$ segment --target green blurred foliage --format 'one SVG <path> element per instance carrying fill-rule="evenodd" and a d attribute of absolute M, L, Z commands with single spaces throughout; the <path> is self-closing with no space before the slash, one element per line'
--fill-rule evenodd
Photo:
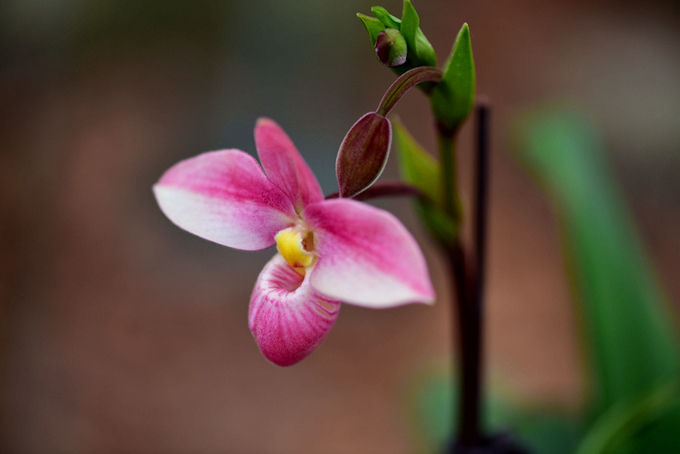
<path fill-rule="evenodd" d="M 527 407 L 513 400 L 497 386 L 492 386 L 486 398 L 483 414 L 483 426 L 488 434 L 504 432 L 514 439 L 516 443 L 535 454 L 573 454 L 577 448 L 580 435 L 579 422 L 575 416 L 559 409 Z M 434 369 L 425 373 L 414 382 L 407 397 L 406 410 L 411 417 L 411 425 L 416 443 L 417 452 L 425 454 L 440 453 L 451 439 L 451 428 L 457 426 L 457 416 L 453 410 L 458 408 L 458 384 L 450 372 L 440 369 Z"/>
<path fill-rule="evenodd" d="M 586 119 L 573 112 L 557 110 L 537 113 L 525 121 L 519 149 L 523 160 L 552 198 L 560 215 L 566 253 L 575 296 L 583 323 L 583 331 L 588 349 L 590 370 L 593 375 L 595 401 L 593 411 L 597 416 L 622 399 L 635 398 L 672 379 L 677 379 L 680 372 L 680 358 L 673 316 L 659 287 L 608 166 L 599 138 Z"/>
<path fill-rule="evenodd" d="M 680 357 L 675 317 L 663 295 L 609 168 L 599 137 L 589 122 L 578 113 L 562 110 L 549 110 L 536 113 L 525 120 L 519 149 L 521 157 L 552 198 L 560 215 L 568 267 L 582 324 L 584 341 L 592 386 L 592 402 L 585 415 L 589 429 L 578 454 L 623 453 L 673 453 L 680 447 L 680 431 L 662 430 L 664 426 L 680 427 L 679 395 Z"/>
<path fill-rule="evenodd" d="M 678 342 L 676 316 L 666 301 L 614 180 L 598 135 L 588 120 L 577 112 L 561 109 L 547 109 L 528 115 L 521 124 L 518 136 L 519 157 L 551 198 L 561 222 L 564 249 L 582 335 L 590 393 L 586 405 L 578 414 L 531 409 L 513 402 L 493 388 L 489 394 L 485 416 L 489 433 L 508 428 L 533 452 L 540 454 L 615 454 L 675 454 L 680 448 L 680 354 Z M 411 407 L 423 452 L 436 452 L 450 435 L 449 429 L 455 421 L 450 409 L 454 399 L 449 375 L 440 374 L 422 380 L 415 389 Z"/>
<path fill-rule="evenodd" d="M 417 213 L 434 239 L 444 244 L 449 244 L 458 236 L 458 223 L 445 211 L 444 204 L 443 185 L 441 179 L 441 171 L 439 163 L 419 145 L 406 129 L 404 125 L 397 119 L 394 123 L 394 135 L 398 157 L 400 173 L 404 181 L 418 188 L 424 195 L 415 201 Z"/>

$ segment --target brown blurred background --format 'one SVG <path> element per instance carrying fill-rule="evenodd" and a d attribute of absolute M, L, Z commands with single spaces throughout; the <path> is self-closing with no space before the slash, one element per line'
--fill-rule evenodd
<path fill-rule="evenodd" d="M 446 365 L 451 352 L 449 288 L 442 262 L 403 198 L 379 203 L 399 215 L 424 247 L 439 296 L 435 307 L 411 306 L 378 312 L 346 305 L 323 347 L 299 365 L 284 369 L 271 365 L 260 354 L 247 327 L 248 300 L 253 283 L 272 250 L 253 253 L 231 250 L 194 237 L 171 224 L 156 206 L 150 187 L 172 163 L 207 150 L 236 147 L 254 153 L 252 132 L 257 116 L 270 116 L 284 127 L 318 176 L 326 194 L 335 190 L 334 155 L 347 129 L 362 114 L 375 108 L 394 75 L 377 63 L 356 12 L 368 13 L 372 2 L 361 0 L 251 0 L 246 2 L 207 0 L 2 0 L 0 16 L 0 451 L 14 453 L 409 453 L 414 448 L 403 397 L 424 372 Z M 557 226 L 546 198 L 511 158 L 513 121 L 526 109 L 551 101 L 580 106 L 598 122 L 623 189 L 671 302 L 680 302 L 680 179 L 680 9 L 676 1 L 488 0 L 415 0 L 423 28 L 443 62 L 463 21 L 470 23 L 479 89 L 493 101 L 493 169 L 487 343 L 489 379 L 517 399 L 536 405 L 577 408 L 583 397 L 580 355 L 561 257 Z M 434 150 L 431 120 L 424 97 L 413 91 L 395 110 L 423 145 Z M 470 127 L 461 135 L 462 184 L 468 183 Z M 401 2 L 388 0 L 381 4 L 400 16 Z M 391 161 L 386 176 L 397 176 Z"/>

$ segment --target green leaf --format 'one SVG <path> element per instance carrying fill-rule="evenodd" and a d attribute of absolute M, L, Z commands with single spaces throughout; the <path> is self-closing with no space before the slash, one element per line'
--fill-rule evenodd
<path fill-rule="evenodd" d="M 369 34 L 373 47 L 375 47 L 378 35 L 386 28 L 382 22 L 377 19 L 358 13 L 357 17 L 361 20 Z"/>
<path fill-rule="evenodd" d="M 567 260 L 582 318 L 582 326 L 594 388 L 595 398 L 592 417 L 597 418 L 622 401 L 629 401 L 645 395 L 670 380 L 677 380 L 680 375 L 680 358 L 673 316 L 664 299 L 609 169 L 597 134 L 583 117 L 573 112 L 557 110 L 549 110 L 535 113 L 524 121 L 520 136 L 520 156 L 550 194 L 560 215 Z"/>
<path fill-rule="evenodd" d="M 418 66 L 430 66 L 437 67 L 437 58 L 434 49 L 423 33 L 419 27 L 416 31 L 415 53 L 418 57 Z"/>
<path fill-rule="evenodd" d="M 622 399 L 614 405 L 597 420 L 582 442 L 578 449 L 577 454 L 611 454 L 625 452 L 668 454 L 674 453 L 680 445 L 680 422 L 679 415 L 680 403 L 678 389 L 678 383 L 673 382 L 655 389 L 641 398 L 630 400 Z M 663 425 L 669 421 L 676 424 L 669 430 L 656 433 L 646 441 L 644 435 L 645 431 L 660 432 L 653 429 Z M 673 446 L 672 450 L 666 449 Z"/>
<path fill-rule="evenodd" d="M 439 241 L 448 244 L 458 236 L 458 225 L 451 216 L 446 213 L 443 208 L 443 188 L 439 163 L 418 144 L 408 132 L 398 118 L 394 123 L 394 136 L 397 149 L 400 172 L 405 181 L 421 190 L 424 197 L 415 201 L 417 212 L 432 236 Z"/>
<path fill-rule="evenodd" d="M 577 447 L 581 434 L 580 425 L 574 416 L 564 412 L 554 411 L 534 411 L 517 407 L 507 415 L 507 420 L 499 427 L 512 428 L 512 433 L 528 448 L 528 452 L 539 454 L 573 454 Z"/>
<path fill-rule="evenodd" d="M 406 403 L 406 411 L 410 428 L 416 447 L 416 451 L 420 453 L 431 453 L 440 452 L 453 435 L 452 428 L 456 426 L 456 420 L 453 408 L 456 403 L 457 385 L 451 375 L 442 370 L 428 370 L 415 380 L 408 392 Z"/>
<path fill-rule="evenodd" d="M 483 414 L 484 433 L 491 435 L 501 432 L 510 433 L 515 442 L 527 448 L 529 452 L 537 454 L 573 454 L 577 448 L 580 436 L 579 424 L 571 414 L 557 410 L 542 411 L 519 405 L 498 387 L 492 385 L 486 397 Z M 433 369 L 425 372 L 415 380 L 408 393 L 406 406 L 412 431 L 416 444 L 417 452 L 430 453 L 442 452 L 442 448 L 450 440 L 457 425 L 457 415 L 452 410 L 458 407 L 459 392 L 457 378 L 444 370 Z"/>
<path fill-rule="evenodd" d="M 468 24 L 464 24 L 457 36 L 451 55 L 445 65 L 442 81 L 436 86 L 431 95 L 431 105 L 439 126 L 452 133 L 456 131 L 473 109 L 475 93 L 475 71 Z"/>
<path fill-rule="evenodd" d="M 628 445 L 628 454 L 647 454 L 651 452 L 659 454 L 676 454 L 680 445 L 680 432 L 678 429 L 680 426 L 680 403 L 676 400 L 674 406 L 667 412 L 662 414 L 660 418 L 647 426 L 641 427 L 634 438 L 630 439 Z"/>
<path fill-rule="evenodd" d="M 394 119 L 394 136 L 397 148 L 400 170 L 403 179 L 408 183 L 418 188 L 430 201 L 436 205 L 440 205 L 442 201 L 442 187 L 438 162 L 419 145 L 406 129 L 399 119 Z"/>

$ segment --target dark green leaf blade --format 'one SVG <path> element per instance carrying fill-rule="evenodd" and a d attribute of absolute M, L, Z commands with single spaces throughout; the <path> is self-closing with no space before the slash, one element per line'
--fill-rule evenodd
<path fill-rule="evenodd" d="M 679 379 L 680 363 L 674 318 L 661 293 L 606 162 L 605 156 L 595 131 L 583 117 L 575 113 L 558 110 L 539 112 L 525 121 L 521 133 L 520 156 L 552 197 L 560 214 L 569 267 L 579 305 L 594 384 L 595 402 L 592 416 L 597 417 L 622 400 L 643 395 L 663 383 Z"/>
<path fill-rule="evenodd" d="M 485 400 L 483 416 L 484 430 L 487 435 L 502 433 L 508 434 L 515 442 L 534 454 L 574 454 L 581 436 L 580 425 L 574 415 L 557 409 L 543 410 L 520 405 L 492 384 Z M 442 449 L 453 437 L 452 428 L 457 427 L 457 416 L 451 409 L 457 408 L 458 392 L 458 385 L 456 377 L 442 370 L 431 370 L 420 376 L 409 391 L 407 405 L 411 425 L 418 452 L 427 453 L 443 452 Z"/>
<path fill-rule="evenodd" d="M 577 454 L 616 454 L 620 453 L 639 454 L 651 453 L 660 454 L 674 454 L 680 446 L 680 406 L 679 382 L 673 381 L 656 388 L 639 398 L 631 399 L 621 399 L 600 417 L 592 426 L 584 438 L 578 449 Z"/>
<path fill-rule="evenodd" d="M 471 112 L 474 106 L 475 90 L 475 70 L 468 24 L 464 24 L 455 41 L 451 55 L 445 65 L 442 81 L 433 89 L 431 97 L 431 105 L 439 126 L 452 133 L 456 131 Z"/>

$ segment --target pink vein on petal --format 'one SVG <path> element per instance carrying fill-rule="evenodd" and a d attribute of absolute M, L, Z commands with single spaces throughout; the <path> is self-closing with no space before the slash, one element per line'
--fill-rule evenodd
<path fill-rule="evenodd" d="M 308 204 L 323 200 L 323 194 L 316 178 L 288 136 L 273 120 L 265 118 L 259 118 L 255 128 L 255 140 L 259 158 L 269 179 L 286 193 L 299 212 Z"/>
<path fill-rule="evenodd" d="M 390 213 L 350 199 L 334 199 L 310 205 L 304 210 L 302 216 L 315 233 L 316 250 L 319 259 L 312 276 L 311 285 L 320 292 L 347 303 L 374 308 L 385 308 L 410 303 L 432 303 L 434 299 L 434 290 L 431 283 L 426 263 L 418 244 L 401 222 Z"/>
<path fill-rule="evenodd" d="M 263 355 L 277 365 L 288 366 L 297 363 L 313 352 L 323 341 L 333 325 L 339 313 L 340 302 L 323 296 L 314 290 L 309 284 L 309 277 L 314 268 L 308 268 L 305 279 L 288 265 L 281 255 L 277 253 L 264 268 L 259 276 L 252 294 L 249 310 L 249 326 Z"/>
<path fill-rule="evenodd" d="M 246 250 L 264 249 L 275 243 L 274 234 L 295 222 L 296 213 L 288 197 L 269 181 L 255 159 L 240 150 L 231 149 L 205 153 L 178 163 L 169 169 L 154 187 L 154 192 L 162 210 L 170 220 L 180 227 L 203 238 L 234 248 Z"/>

